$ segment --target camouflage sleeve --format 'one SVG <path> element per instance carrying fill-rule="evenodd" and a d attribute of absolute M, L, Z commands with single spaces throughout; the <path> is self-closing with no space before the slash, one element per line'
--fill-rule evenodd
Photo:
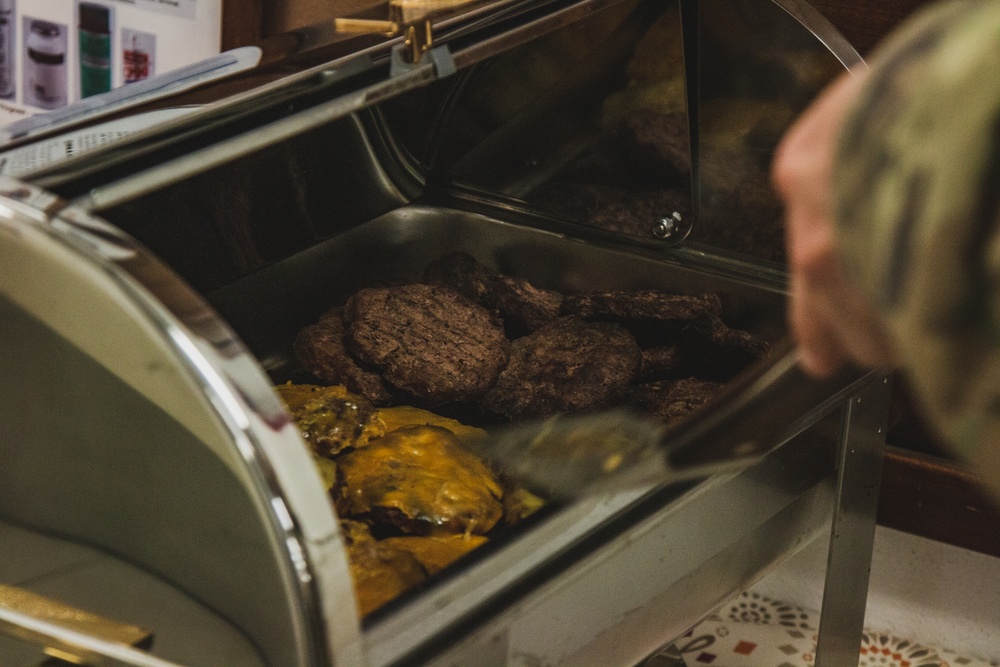
<path fill-rule="evenodd" d="M 1000 3 L 960 1 L 935 4 L 903 25 L 871 58 L 871 74 L 844 126 L 834 173 L 834 215 L 846 268 L 885 318 L 904 363 L 904 369 L 931 420 L 961 456 L 975 464 L 995 489 L 1000 489 L 1000 229 Z"/>

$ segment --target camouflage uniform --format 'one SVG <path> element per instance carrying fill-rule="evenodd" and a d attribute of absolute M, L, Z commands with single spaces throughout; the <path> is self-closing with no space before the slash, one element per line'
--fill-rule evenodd
<path fill-rule="evenodd" d="M 995 489 L 1000 489 L 1000 230 L 996 229 L 1000 216 L 1000 2 L 940 2 L 912 18 L 873 55 L 870 76 L 843 130 L 834 177 L 835 218 L 846 267 L 880 312 L 884 313 L 906 371 L 933 422 L 961 456 L 974 463 Z"/>

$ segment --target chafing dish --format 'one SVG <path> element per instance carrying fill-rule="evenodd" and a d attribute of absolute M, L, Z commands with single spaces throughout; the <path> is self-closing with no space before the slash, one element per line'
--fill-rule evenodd
<path fill-rule="evenodd" d="M 89 154 L 0 183 L 0 318 L 6 350 L 0 355 L 0 583 L 13 584 L 154 633 L 149 651 L 88 639 L 0 604 L 0 654 L 28 663 L 40 645 L 115 664 L 428 665 L 632 665 L 649 656 L 835 522 L 828 577 L 855 584 L 828 588 L 819 660 L 842 659 L 860 632 L 876 492 L 889 386 L 877 373 L 844 387 L 790 425 L 764 461 L 739 473 L 555 504 L 364 619 L 359 619 L 338 521 L 301 437 L 271 388 L 292 368 L 290 349 L 296 330 L 359 287 L 394 278 L 415 278 L 429 261 L 453 250 L 468 252 L 490 267 L 560 291 L 652 287 L 687 293 L 717 291 L 743 327 L 775 341 L 784 333 L 784 273 L 773 243 L 745 244 L 733 229 L 773 241 L 777 222 L 720 191 L 707 174 L 738 152 L 739 168 L 726 179 L 766 188 L 766 161 L 783 126 L 833 74 L 859 63 L 854 51 L 804 2 L 656 2 L 629 0 L 504 1 L 454 10 L 428 24 L 435 34 L 415 52 L 399 37 L 315 46 L 221 87 L 226 94 L 186 115 Z M 684 48 L 682 103 L 691 121 L 689 209 L 663 210 L 623 232 L 597 228 L 532 199 L 595 140 L 603 107 L 611 98 L 676 104 L 661 93 L 628 88 L 628 63 L 670 52 L 673 38 Z M 636 56 L 652 25 L 672 19 L 648 56 Z M 767 122 L 734 127 L 754 113 Z"/>

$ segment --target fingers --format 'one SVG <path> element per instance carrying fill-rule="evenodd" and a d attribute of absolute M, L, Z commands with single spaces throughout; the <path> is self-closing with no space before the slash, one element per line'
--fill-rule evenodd
<path fill-rule="evenodd" d="M 792 276 L 792 280 L 789 307 L 789 323 L 792 336 L 798 347 L 799 361 L 805 371 L 818 377 L 824 377 L 833 374 L 844 361 L 842 352 L 834 337 L 829 333 L 830 329 L 813 306 L 817 302 L 810 298 L 809 291 L 800 276 Z"/>
<path fill-rule="evenodd" d="M 837 141 L 843 119 L 859 91 L 864 78 L 846 72 L 826 88 L 789 129 L 778 145 L 772 165 L 772 180 L 779 195 L 786 200 L 797 200 L 803 193 L 811 196 L 813 201 L 826 207 L 830 200 L 828 186 L 830 182 Z M 801 190 L 804 183 L 815 187 L 805 191 Z"/>
<path fill-rule="evenodd" d="M 862 294 L 850 283 L 840 263 L 835 244 L 827 245 L 828 252 L 821 258 L 816 248 L 810 262 L 803 264 L 791 276 L 789 308 L 789 323 L 792 335 L 800 349 L 800 361 L 807 372 L 820 377 L 831 375 L 845 362 L 852 361 L 862 366 L 871 368 L 895 365 L 896 359 L 886 326 Z"/>
<path fill-rule="evenodd" d="M 800 350 L 800 362 L 806 371 L 817 376 L 829 376 L 848 360 L 870 366 L 883 365 L 893 358 L 889 338 L 881 321 L 860 292 L 852 285 L 841 264 L 832 212 L 832 181 L 833 165 L 840 126 L 861 85 L 862 78 L 846 74 L 828 88 L 791 128 L 779 146 L 771 172 L 775 187 L 785 204 L 786 230 L 790 277 L 789 325 Z"/>

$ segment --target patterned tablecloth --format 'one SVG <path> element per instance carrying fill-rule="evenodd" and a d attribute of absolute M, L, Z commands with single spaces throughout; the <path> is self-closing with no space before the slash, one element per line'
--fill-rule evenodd
<path fill-rule="evenodd" d="M 748 592 L 701 623 L 661 654 L 647 661 L 643 667 L 679 667 L 678 651 L 686 667 L 810 667 L 814 664 L 819 616 L 818 612 L 771 599 L 754 592 Z M 898 637 L 875 629 L 867 629 L 863 635 L 859 667 L 997 667 L 998 663 L 959 654 L 945 647 L 927 646 L 914 639 Z"/>

